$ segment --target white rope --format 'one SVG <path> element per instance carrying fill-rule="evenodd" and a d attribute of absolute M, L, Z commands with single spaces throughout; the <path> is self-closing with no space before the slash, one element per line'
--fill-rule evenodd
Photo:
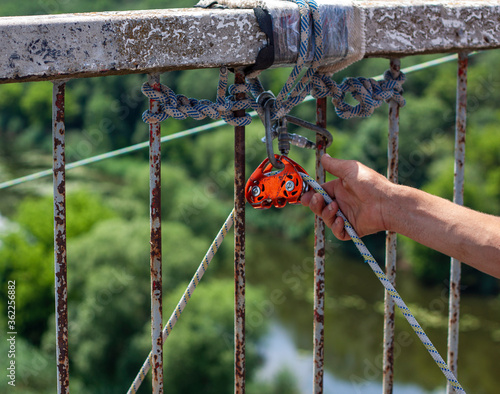
<path fill-rule="evenodd" d="M 225 236 L 232 226 L 233 225 L 234 209 L 233 209 L 226 220 L 204 257 L 193 277 L 165 326 L 163 330 L 163 342 L 165 342 L 187 304 L 213 258 L 223 241 Z M 152 352 L 150 352 L 139 372 L 131 385 L 127 393 L 130 394 L 136 394 L 139 388 L 151 367 L 152 356 Z"/>
<path fill-rule="evenodd" d="M 364 243 L 360 238 L 346 217 L 339 209 L 336 214 L 344 220 L 344 228 L 349 235 L 366 262 L 372 269 L 390 295 L 428 351 L 456 392 L 465 393 L 465 391 L 438 352 L 401 297 L 380 267 Z M 300 173 L 304 181 L 308 183 L 313 189 L 324 197 L 326 203 L 329 204 L 333 202 L 332 198 L 325 191 L 312 177 L 304 173 Z"/>

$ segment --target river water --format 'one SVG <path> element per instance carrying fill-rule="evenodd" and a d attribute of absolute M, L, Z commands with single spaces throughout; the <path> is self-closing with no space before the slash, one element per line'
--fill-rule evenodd
<path fill-rule="evenodd" d="M 353 254 L 347 257 L 336 241 L 331 241 L 327 250 L 325 292 L 325 393 L 380 393 L 382 385 L 383 287 L 370 268 Z M 264 318 L 271 322 L 270 329 L 261 345 L 265 363 L 259 374 L 261 378 L 269 378 L 283 367 L 292 372 L 302 393 L 312 393 L 312 312 L 313 292 L 312 245 L 298 244 L 279 241 L 270 242 L 268 238 L 249 235 L 247 237 L 247 280 L 264 288 L 268 298 L 262 305 L 248 305 L 246 326 L 250 329 Z M 491 394 L 497 393 L 500 380 L 498 357 L 500 353 L 500 298 L 482 296 L 464 294 L 461 301 L 461 331 L 460 335 L 458 377 L 467 392 Z M 446 379 L 400 312 L 397 309 L 395 343 L 395 393 L 445 393 Z M 407 269 L 399 269 L 397 276 L 397 289 L 442 356 L 446 361 L 447 321 L 448 298 L 446 283 L 439 287 L 423 287 Z"/>

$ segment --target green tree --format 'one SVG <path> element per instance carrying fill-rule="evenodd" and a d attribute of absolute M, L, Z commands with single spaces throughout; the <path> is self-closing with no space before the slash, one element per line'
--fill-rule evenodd
<path fill-rule="evenodd" d="M 0 283 L 3 288 L 9 280 L 16 280 L 16 306 L 18 310 L 16 317 L 20 334 L 34 344 L 38 345 L 47 326 L 47 319 L 54 313 L 54 276 L 52 198 L 27 198 L 22 201 L 17 210 L 15 217 L 16 226 L 0 238 Z M 93 195 L 81 191 L 67 196 L 67 232 L 69 240 L 89 230 L 97 221 L 113 216 L 112 211 L 103 204 L 100 199 Z M 0 295 L 2 302 L 1 310 L 5 312 L 6 298 L 6 292 Z"/>

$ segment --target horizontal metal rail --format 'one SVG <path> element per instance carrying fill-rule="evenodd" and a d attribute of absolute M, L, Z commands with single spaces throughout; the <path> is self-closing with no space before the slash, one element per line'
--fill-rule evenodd
<path fill-rule="evenodd" d="M 0 18 L 0 83 L 136 73 L 147 73 L 173 70 L 218 67 L 223 65 L 235 67 L 254 64 L 260 49 L 266 45 L 266 35 L 260 31 L 253 9 L 193 9 L 177 9 L 13 17 Z M 356 7 L 364 10 L 366 15 L 365 30 L 366 36 L 365 57 L 378 56 L 397 57 L 417 54 L 500 48 L 500 0 L 460 1 L 425 1 L 407 0 L 398 2 L 376 1 L 355 1 Z"/>

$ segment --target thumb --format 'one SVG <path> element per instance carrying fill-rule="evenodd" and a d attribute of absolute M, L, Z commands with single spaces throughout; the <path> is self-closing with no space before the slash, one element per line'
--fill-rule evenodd
<path fill-rule="evenodd" d="M 333 158 L 328 154 L 324 154 L 321 158 L 321 163 L 325 169 L 327 171 L 333 175 L 339 178 L 344 178 L 347 174 L 348 170 L 347 167 L 348 161 L 344 160 Z"/>

